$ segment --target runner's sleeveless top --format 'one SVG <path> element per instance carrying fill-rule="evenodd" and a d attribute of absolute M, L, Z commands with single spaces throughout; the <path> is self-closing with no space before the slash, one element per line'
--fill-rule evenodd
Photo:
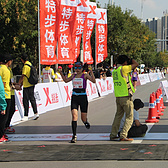
<path fill-rule="evenodd" d="M 75 74 L 72 81 L 73 89 L 73 95 L 77 95 L 77 92 L 79 96 L 80 95 L 86 94 L 86 87 L 87 83 L 84 77 L 84 74 L 81 74 L 83 75 L 79 78 L 75 78 L 76 75 Z"/>

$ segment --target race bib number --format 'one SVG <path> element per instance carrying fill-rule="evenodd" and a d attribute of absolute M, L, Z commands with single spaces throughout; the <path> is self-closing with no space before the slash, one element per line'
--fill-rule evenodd
<path fill-rule="evenodd" d="M 74 78 L 73 81 L 73 88 L 83 88 L 83 79 L 81 78 Z"/>
<path fill-rule="evenodd" d="M 48 79 L 50 77 L 47 75 L 45 75 L 45 79 Z"/>

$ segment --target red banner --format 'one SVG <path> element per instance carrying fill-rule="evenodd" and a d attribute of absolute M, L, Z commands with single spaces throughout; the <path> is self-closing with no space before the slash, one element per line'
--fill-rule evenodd
<path fill-rule="evenodd" d="M 87 62 L 87 64 L 93 64 L 92 52 L 91 43 L 90 41 L 92 32 L 95 25 L 96 19 L 96 3 L 90 2 L 87 3 L 87 4 L 89 8 L 89 13 L 88 11 L 87 19 L 85 23 L 85 28 L 83 34 L 83 47 L 84 59 L 84 63 Z"/>
<path fill-rule="evenodd" d="M 68 64 L 73 63 L 74 59 L 74 56 L 72 50 L 72 34 L 74 27 L 75 18 L 77 6 L 77 4 L 76 0 L 71 1 L 69 0 L 61 0 L 60 9 L 60 13 L 58 14 L 59 18 L 59 22 L 57 26 L 59 27 L 58 30 L 58 63 L 61 64 Z"/>
<path fill-rule="evenodd" d="M 96 64 L 97 64 L 104 61 L 104 60 L 107 56 L 107 10 L 105 9 L 97 8 L 96 11 L 97 16 L 96 25 Z"/>
<path fill-rule="evenodd" d="M 80 1 L 82 2 L 78 4 L 77 9 L 75 22 L 74 26 L 74 30 L 72 35 L 73 43 L 73 52 L 75 56 L 75 60 L 74 60 L 75 62 L 80 53 L 80 48 L 81 38 L 84 30 L 84 26 L 87 16 L 89 9 L 86 3 L 82 4 L 84 3 L 81 3 L 86 1 Z"/>
<path fill-rule="evenodd" d="M 56 8 L 58 4 L 58 1 L 56 0 L 40 0 L 40 64 L 47 65 L 57 64 L 56 51 L 56 42 L 57 44 L 56 37 Z"/>

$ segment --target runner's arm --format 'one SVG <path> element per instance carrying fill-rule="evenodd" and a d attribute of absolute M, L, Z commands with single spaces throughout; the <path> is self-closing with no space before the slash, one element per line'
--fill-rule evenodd
<path fill-rule="evenodd" d="M 66 78 L 63 74 L 61 70 L 60 72 L 61 76 L 64 82 L 66 83 L 70 82 L 73 78 L 74 74 L 72 75 L 68 78 Z"/>
<path fill-rule="evenodd" d="M 138 66 L 139 66 L 138 62 L 133 59 L 132 60 L 132 65 L 131 63 L 132 69 L 132 70 L 136 68 Z"/>
<path fill-rule="evenodd" d="M 140 120 L 135 120 L 135 124 L 137 127 L 141 125 L 142 124 L 138 121 Z"/>
<path fill-rule="evenodd" d="M 90 68 L 90 74 L 91 74 L 90 76 L 87 72 L 86 77 L 87 80 L 88 78 L 91 82 L 96 83 L 95 77 L 93 72 Z"/>
<path fill-rule="evenodd" d="M 25 76 L 23 73 L 19 80 L 18 84 L 21 86 L 22 86 L 24 76 Z"/>

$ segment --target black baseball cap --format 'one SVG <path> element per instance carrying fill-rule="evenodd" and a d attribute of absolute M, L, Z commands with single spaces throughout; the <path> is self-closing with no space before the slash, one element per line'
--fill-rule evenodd
<path fill-rule="evenodd" d="M 139 109 L 144 107 L 144 103 L 139 99 L 136 99 L 133 101 L 134 105 L 134 109 Z"/>

